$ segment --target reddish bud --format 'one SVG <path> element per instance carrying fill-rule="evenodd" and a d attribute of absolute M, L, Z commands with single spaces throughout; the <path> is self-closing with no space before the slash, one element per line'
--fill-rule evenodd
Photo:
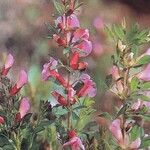
<path fill-rule="evenodd" d="M 68 133 L 68 137 L 71 138 L 76 137 L 77 136 L 77 132 L 76 134 L 75 130 L 70 130 Z"/>
<path fill-rule="evenodd" d="M 0 117 L 0 125 L 5 123 L 5 121 L 3 117 L 1 115 Z"/>
<path fill-rule="evenodd" d="M 67 106 L 68 104 L 67 100 L 61 95 L 58 93 L 58 92 L 54 91 L 51 93 L 52 95 L 58 102 L 60 104 L 63 106 Z"/>
<path fill-rule="evenodd" d="M 78 69 L 78 65 L 79 57 L 79 53 L 78 52 L 74 52 L 71 58 L 70 63 L 70 67 L 75 70 Z"/>
<path fill-rule="evenodd" d="M 23 86 L 28 82 L 28 78 L 27 73 L 23 70 L 21 70 L 19 76 L 17 83 L 13 86 L 15 87 L 12 87 L 11 91 L 10 89 L 10 95 L 12 96 L 18 93 Z"/>
<path fill-rule="evenodd" d="M 23 119 L 21 119 L 21 114 L 19 113 L 17 113 L 15 117 L 15 122 L 19 122 Z"/>
<path fill-rule="evenodd" d="M 51 76 L 57 80 L 63 87 L 67 87 L 67 84 L 65 80 L 57 71 L 53 70 L 50 71 Z"/>
<path fill-rule="evenodd" d="M 79 62 L 79 53 L 78 52 L 74 52 L 71 58 L 70 63 L 70 67 L 75 70 L 85 70 L 87 67 L 89 65 L 85 62 Z"/>
<path fill-rule="evenodd" d="M 66 40 L 65 40 L 59 36 L 55 34 L 53 35 L 53 39 L 57 42 L 59 46 L 64 46 L 65 47 L 67 43 Z"/>

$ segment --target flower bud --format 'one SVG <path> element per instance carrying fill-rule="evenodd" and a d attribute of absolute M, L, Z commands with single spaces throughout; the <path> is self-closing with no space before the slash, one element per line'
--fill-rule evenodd
<path fill-rule="evenodd" d="M 65 40 L 59 36 L 55 34 L 53 35 L 53 39 L 57 42 L 59 46 L 61 46 L 65 47 L 67 43 L 66 40 Z"/>
<path fill-rule="evenodd" d="M 12 55 L 10 53 L 7 57 L 7 59 L 6 59 L 4 67 L 3 66 L 1 74 L 5 76 L 6 76 L 14 63 L 14 59 Z"/>
<path fill-rule="evenodd" d="M 68 133 L 68 137 L 70 138 L 74 138 L 73 137 L 77 136 L 77 132 L 76 134 L 75 130 L 70 130 Z"/>
<path fill-rule="evenodd" d="M 58 93 L 58 92 L 54 91 L 51 93 L 53 97 L 57 100 L 59 104 L 63 106 L 67 106 L 68 104 L 67 100 L 61 95 Z"/>
<path fill-rule="evenodd" d="M 117 45 L 118 49 L 122 52 L 126 49 L 126 45 L 123 45 L 122 41 L 119 40 Z"/>
<path fill-rule="evenodd" d="M 5 121 L 3 117 L 1 115 L 0 117 L 0 125 L 5 123 Z"/>
<path fill-rule="evenodd" d="M 28 78 L 27 73 L 23 70 L 21 70 L 19 76 L 17 83 L 14 85 L 10 91 L 10 95 L 12 96 L 18 93 L 23 86 L 28 82 Z"/>
<path fill-rule="evenodd" d="M 30 109 L 30 105 L 29 100 L 27 97 L 25 97 L 21 100 L 19 108 L 20 117 L 22 118 L 27 114 Z"/>
<path fill-rule="evenodd" d="M 21 122 L 21 117 L 20 113 L 17 113 L 15 117 L 15 123 Z"/>

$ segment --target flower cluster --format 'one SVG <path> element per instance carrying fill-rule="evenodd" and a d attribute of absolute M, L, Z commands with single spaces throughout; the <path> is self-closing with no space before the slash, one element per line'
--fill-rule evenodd
<path fill-rule="evenodd" d="M 3 94 L 6 94 L 6 96 L 10 97 L 10 98 L 15 96 L 28 81 L 27 73 L 23 70 L 20 71 L 18 79 L 14 86 L 8 85 L 10 84 L 6 85 L 5 86 L 4 79 L 8 79 L 9 80 L 7 76 L 7 75 L 9 72 L 9 71 L 12 67 L 14 63 L 14 59 L 12 55 L 10 54 L 6 57 L 5 63 L 1 70 L 1 84 L 4 88 L 4 86 L 8 87 L 8 91 L 5 90 Z M 21 120 L 28 112 L 30 108 L 29 98 L 25 97 L 21 99 L 20 104 L 18 111 L 18 114 L 17 112 L 15 120 L 17 121 L 21 121 Z M 2 117 L 1 115 L 1 120 L 2 120 L 1 123 L 4 123 L 4 119 L 5 118 L 2 119 Z M 12 107 L 11 105 L 10 107 Z"/>
<path fill-rule="evenodd" d="M 1 113 L 0 118 L 0 132 L 2 140 L 3 141 L 6 137 L 4 136 L 7 136 L 8 139 L 12 139 L 16 142 L 19 135 L 20 126 L 23 125 L 24 125 L 24 121 L 25 117 L 29 114 L 30 108 L 30 102 L 28 97 L 22 97 L 18 94 L 22 87 L 28 82 L 28 78 L 27 73 L 23 70 L 20 71 L 19 76 L 17 82 L 13 85 L 11 82 L 11 81 L 7 75 L 8 75 L 9 71 L 12 67 L 14 63 L 14 59 L 12 55 L 10 54 L 6 57 L 5 63 L 0 72 L 0 109 Z M 14 149 L 14 147 L 18 148 L 17 142 L 16 144 L 15 142 L 11 145 Z M 6 141 L 6 145 L 9 144 L 9 141 L 7 144 L 7 139 Z M 19 139 L 20 141 L 22 140 L 20 139 Z M 21 144 L 20 142 L 19 145 Z"/>
<path fill-rule="evenodd" d="M 51 78 L 55 79 L 60 86 L 64 89 L 64 94 L 58 92 L 60 91 L 55 91 L 51 92 L 52 95 L 57 101 L 61 106 L 64 106 L 71 111 L 71 107 L 79 101 L 81 97 L 94 97 L 96 94 L 96 87 L 95 83 L 91 80 L 90 76 L 83 72 L 87 69 L 88 63 L 81 60 L 81 59 L 88 56 L 91 53 L 92 49 L 92 44 L 90 40 L 89 39 L 89 30 L 87 29 L 81 28 L 80 25 L 79 21 L 75 13 L 76 9 L 76 5 L 77 5 L 75 0 L 70 0 L 72 1 L 61 1 L 61 6 L 62 4 L 65 9 L 65 10 L 55 21 L 55 27 L 56 31 L 57 32 L 52 35 L 53 40 L 58 44 L 58 46 L 63 48 L 63 52 L 67 60 L 67 64 L 63 64 L 60 60 L 57 60 L 52 57 L 50 57 L 49 62 L 43 65 L 42 77 L 45 81 Z M 74 137 L 70 137 L 70 141 L 63 146 L 72 145 L 72 149 L 79 149 L 79 145 L 83 150 L 83 146 L 77 136 L 72 136 Z M 65 68 L 67 72 L 66 76 L 60 73 L 59 70 L 61 68 Z M 69 122 L 68 127 L 68 132 L 70 132 L 72 124 L 71 126 Z M 70 115 L 68 119 L 70 120 Z M 73 112 L 68 112 L 71 113 Z"/>

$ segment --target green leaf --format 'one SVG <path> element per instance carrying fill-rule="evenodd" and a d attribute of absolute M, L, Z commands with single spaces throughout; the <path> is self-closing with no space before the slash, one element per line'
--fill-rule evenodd
<path fill-rule="evenodd" d="M 131 45 L 131 52 L 133 52 L 135 57 L 138 55 L 138 51 L 139 49 L 137 45 L 136 44 L 132 44 L 134 45 Z"/>
<path fill-rule="evenodd" d="M 137 126 L 134 126 L 130 132 L 131 141 L 133 141 L 137 139 L 137 138 L 141 136 L 142 130 L 142 128 L 136 125 Z"/>
<path fill-rule="evenodd" d="M 13 144 L 11 140 L 7 139 L 9 138 L 5 136 L 6 135 L 0 134 L 0 148 L 3 148 L 5 150 L 7 147 L 7 150 L 14 150 L 15 149 Z"/>
<path fill-rule="evenodd" d="M 139 94 L 137 97 L 144 101 L 150 101 L 150 97 L 149 97 L 145 95 Z"/>
<path fill-rule="evenodd" d="M 30 138 L 23 138 L 21 144 L 21 146 L 20 150 L 24 150 L 27 149 L 28 150 L 30 144 L 29 139 Z"/>
<path fill-rule="evenodd" d="M 128 107 L 128 103 L 124 104 L 124 105 L 119 111 L 116 116 L 117 119 L 120 115 L 121 115 L 125 113 Z"/>
<path fill-rule="evenodd" d="M 32 115 L 32 113 L 29 113 L 25 115 L 22 121 L 24 123 L 29 123 L 30 121 L 30 119 Z"/>
<path fill-rule="evenodd" d="M 140 87 L 142 90 L 146 90 L 150 89 L 150 82 L 146 82 L 142 84 L 141 83 Z"/>
<path fill-rule="evenodd" d="M 65 55 L 70 52 L 70 48 L 67 48 L 63 49 L 63 54 Z"/>
<path fill-rule="evenodd" d="M 62 106 L 58 107 L 54 107 L 53 110 L 53 111 L 56 116 L 60 116 L 64 115 L 68 113 L 68 110 L 67 109 L 62 107 Z"/>
<path fill-rule="evenodd" d="M 150 121 L 150 115 L 149 114 L 146 114 L 142 115 L 138 115 L 142 117 L 141 118 L 145 120 L 146 121 Z"/>
<path fill-rule="evenodd" d="M 115 36 L 113 32 L 112 31 L 111 27 L 105 26 L 105 31 L 106 31 L 108 36 L 110 37 L 108 38 L 111 38 L 115 40 Z"/>
<path fill-rule="evenodd" d="M 150 63 L 150 55 L 146 55 L 142 57 L 136 64 L 136 66 L 139 66 L 144 65 Z"/>
<path fill-rule="evenodd" d="M 139 79 L 137 77 L 133 77 L 135 78 L 132 78 L 130 85 L 131 91 L 136 91 L 140 82 L 139 83 Z"/>
<path fill-rule="evenodd" d="M 123 26 L 118 25 L 114 25 L 112 29 L 115 34 L 116 38 L 122 40 L 124 39 L 125 33 L 124 35 L 124 31 L 122 27 Z"/>
<path fill-rule="evenodd" d="M 141 142 L 140 148 L 148 148 L 150 145 L 150 136 L 143 138 Z"/>
<path fill-rule="evenodd" d="M 45 127 L 50 125 L 55 121 L 51 120 L 53 121 L 49 120 L 43 120 L 42 122 L 41 120 L 40 126 L 41 126 Z"/>
<path fill-rule="evenodd" d="M 72 109 L 75 110 L 79 110 L 87 107 L 83 105 L 79 105 L 81 106 L 78 106 Z"/>
<path fill-rule="evenodd" d="M 133 100 L 134 99 L 140 99 L 144 101 L 150 101 L 150 97 L 147 96 L 142 94 L 135 94 L 131 96 Z"/>
<path fill-rule="evenodd" d="M 63 5 L 59 2 L 57 0 L 53 0 L 54 6 L 55 7 L 57 12 L 59 15 L 63 14 L 64 10 L 63 9 Z"/>
<path fill-rule="evenodd" d="M 37 126 L 34 130 L 35 135 L 36 134 L 44 130 L 45 128 L 42 126 L 41 125 Z"/>
<path fill-rule="evenodd" d="M 80 118 L 77 113 L 73 112 L 72 111 L 72 116 L 74 120 L 79 120 Z"/>

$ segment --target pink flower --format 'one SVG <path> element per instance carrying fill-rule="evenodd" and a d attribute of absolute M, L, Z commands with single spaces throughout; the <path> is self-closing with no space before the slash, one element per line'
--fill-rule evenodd
<path fill-rule="evenodd" d="M 70 140 L 63 145 L 63 149 L 64 148 L 68 146 L 70 146 L 72 150 L 85 150 L 85 148 L 83 144 L 82 143 L 81 139 L 78 137 L 77 136 L 75 132 L 76 131 L 71 131 L 70 130 L 69 135 Z"/>
<path fill-rule="evenodd" d="M 28 98 L 26 97 L 24 97 L 21 101 L 20 103 L 19 110 L 20 115 L 21 119 L 29 112 L 30 108 L 30 103 Z"/>
<path fill-rule="evenodd" d="M 44 80 L 48 80 L 49 78 L 50 77 L 51 77 L 50 71 L 55 70 L 57 65 L 58 65 L 58 63 L 54 58 L 50 57 L 49 62 L 44 64 L 43 66 L 42 75 L 42 79 Z"/>
<path fill-rule="evenodd" d="M 132 104 L 131 109 L 135 110 L 133 111 L 137 111 L 137 110 L 142 108 L 144 106 L 148 108 L 149 110 L 150 108 L 150 102 L 146 101 L 143 101 L 139 100 L 137 102 L 133 103 L 133 106 Z"/>
<path fill-rule="evenodd" d="M 84 29 L 78 28 L 78 30 L 77 28 L 73 34 L 72 42 L 74 43 L 79 41 L 82 40 L 88 40 L 89 38 L 89 30 L 88 29 Z"/>
<path fill-rule="evenodd" d="M 79 21 L 75 14 L 71 14 L 71 15 L 66 17 L 65 15 L 61 16 L 57 18 L 56 23 L 57 27 L 63 30 L 66 29 L 64 30 L 69 30 L 75 28 L 80 27 Z"/>
<path fill-rule="evenodd" d="M 150 102 L 148 101 L 142 101 L 142 105 L 148 108 L 149 110 L 150 108 Z"/>
<path fill-rule="evenodd" d="M 5 123 L 5 121 L 3 117 L 1 115 L 0 117 L 0 125 Z"/>
<path fill-rule="evenodd" d="M 23 70 L 21 70 L 19 76 L 17 83 L 13 86 L 15 87 L 12 87 L 11 91 L 10 89 L 10 95 L 12 96 L 19 92 L 22 87 L 28 82 L 28 78 L 27 73 Z"/>
<path fill-rule="evenodd" d="M 57 80 L 62 86 L 66 87 L 67 85 L 67 84 L 64 78 L 57 72 L 56 67 L 58 63 L 54 58 L 50 57 L 50 59 L 48 63 L 44 64 L 42 72 L 42 76 L 43 80 L 47 80 L 51 77 Z"/>
<path fill-rule="evenodd" d="M 117 119 L 113 121 L 110 126 L 109 129 L 111 132 L 113 136 L 114 136 L 118 143 L 122 143 L 123 141 L 123 137 L 121 127 L 121 120 L 119 119 Z"/>
<path fill-rule="evenodd" d="M 148 49 L 147 50 L 142 56 L 149 55 L 150 55 L 150 48 Z"/>
<path fill-rule="evenodd" d="M 141 139 L 139 138 L 138 138 L 134 141 L 131 142 L 129 139 L 129 135 L 125 132 L 123 137 L 122 128 L 122 124 L 120 119 L 115 119 L 111 124 L 109 127 L 109 131 L 110 130 L 112 134 L 115 138 L 116 139 L 119 146 L 123 149 L 129 149 L 127 148 L 134 149 L 138 149 L 141 143 Z M 126 126 L 129 126 L 127 125 L 129 124 L 125 123 Z"/>
<path fill-rule="evenodd" d="M 76 95 L 79 97 L 85 96 L 94 97 L 96 94 L 96 90 L 97 92 L 96 88 L 96 84 L 91 80 L 89 75 L 87 74 L 82 74 L 80 78 L 80 79 L 83 83 L 83 86 L 77 91 Z"/>
<path fill-rule="evenodd" d="M 116 84 L 114 84 L 112 88 L 115 93 L 119 94 L 123 92 L 123 85 L 121 80 L 117 80 L 121 77 L 120 76 L 118 67 L 114 65 L 111 70 L 111 73 L 114 80 L 116 80 Z"/>
<path fill-rule="evenodd" d="M 138 138 L 136 140 L 131 143 L 129 147 L 131 148 L 129 149 L 134 149 L 134 150 L 139 148 L 141 144 L 141 140 L 142 139 Z"/>
<path fill-rule="evenodd" d="M 144 81 L 150 81 L 150 64 L 148 64 L 143 71 L 140 72 L 137 76 L 138 78 Z"/>
<path fill-rule="evenodd" d="M 139 109 L 141 105 L 141 101 L 139 99 L 137 102 L 133 103 L 133 106 L 132 104 L 131 109 L 136 111 L 137 110 Z"/>
<path fill-rule="evenodd" d="M 78 51 L 76 52 L 79 52 L 80 56 L 81 57 L 85 57 L 89 55 L 91 53 L 92 49 L 92 45 L 91 41 L 87 40 L 80 40 L 82 41 L 78 44 L 74 46 L 73 45 L 72 52 Z"/>
<path fill-rule="evenodd" d="M 1 74 L 5 76 L 6 76 L 13 65 L 14 63 L 14 59 L 12 55 L 10 53 L 7 57 L 7 58 L 5 62 L 5 64 L 2 70 Z"/>
<path fill-rule="evenodd" d="M 120 78 L 119 70 L 117 66 L 114 65 L 111 69 L 111 73 L 114 79 L 116 80 Z"/>
<path fill-rule="evenodd" d="M 92 45 L 91 41 L 87 40 L 89 39 L 89 30 L 87 29 L 78 29 L 73 33 L 72 44 L 72 52 L 78 52 L 80 57 L 85 57 L 89 55 L 91 53 L 92 49 Z"/>

